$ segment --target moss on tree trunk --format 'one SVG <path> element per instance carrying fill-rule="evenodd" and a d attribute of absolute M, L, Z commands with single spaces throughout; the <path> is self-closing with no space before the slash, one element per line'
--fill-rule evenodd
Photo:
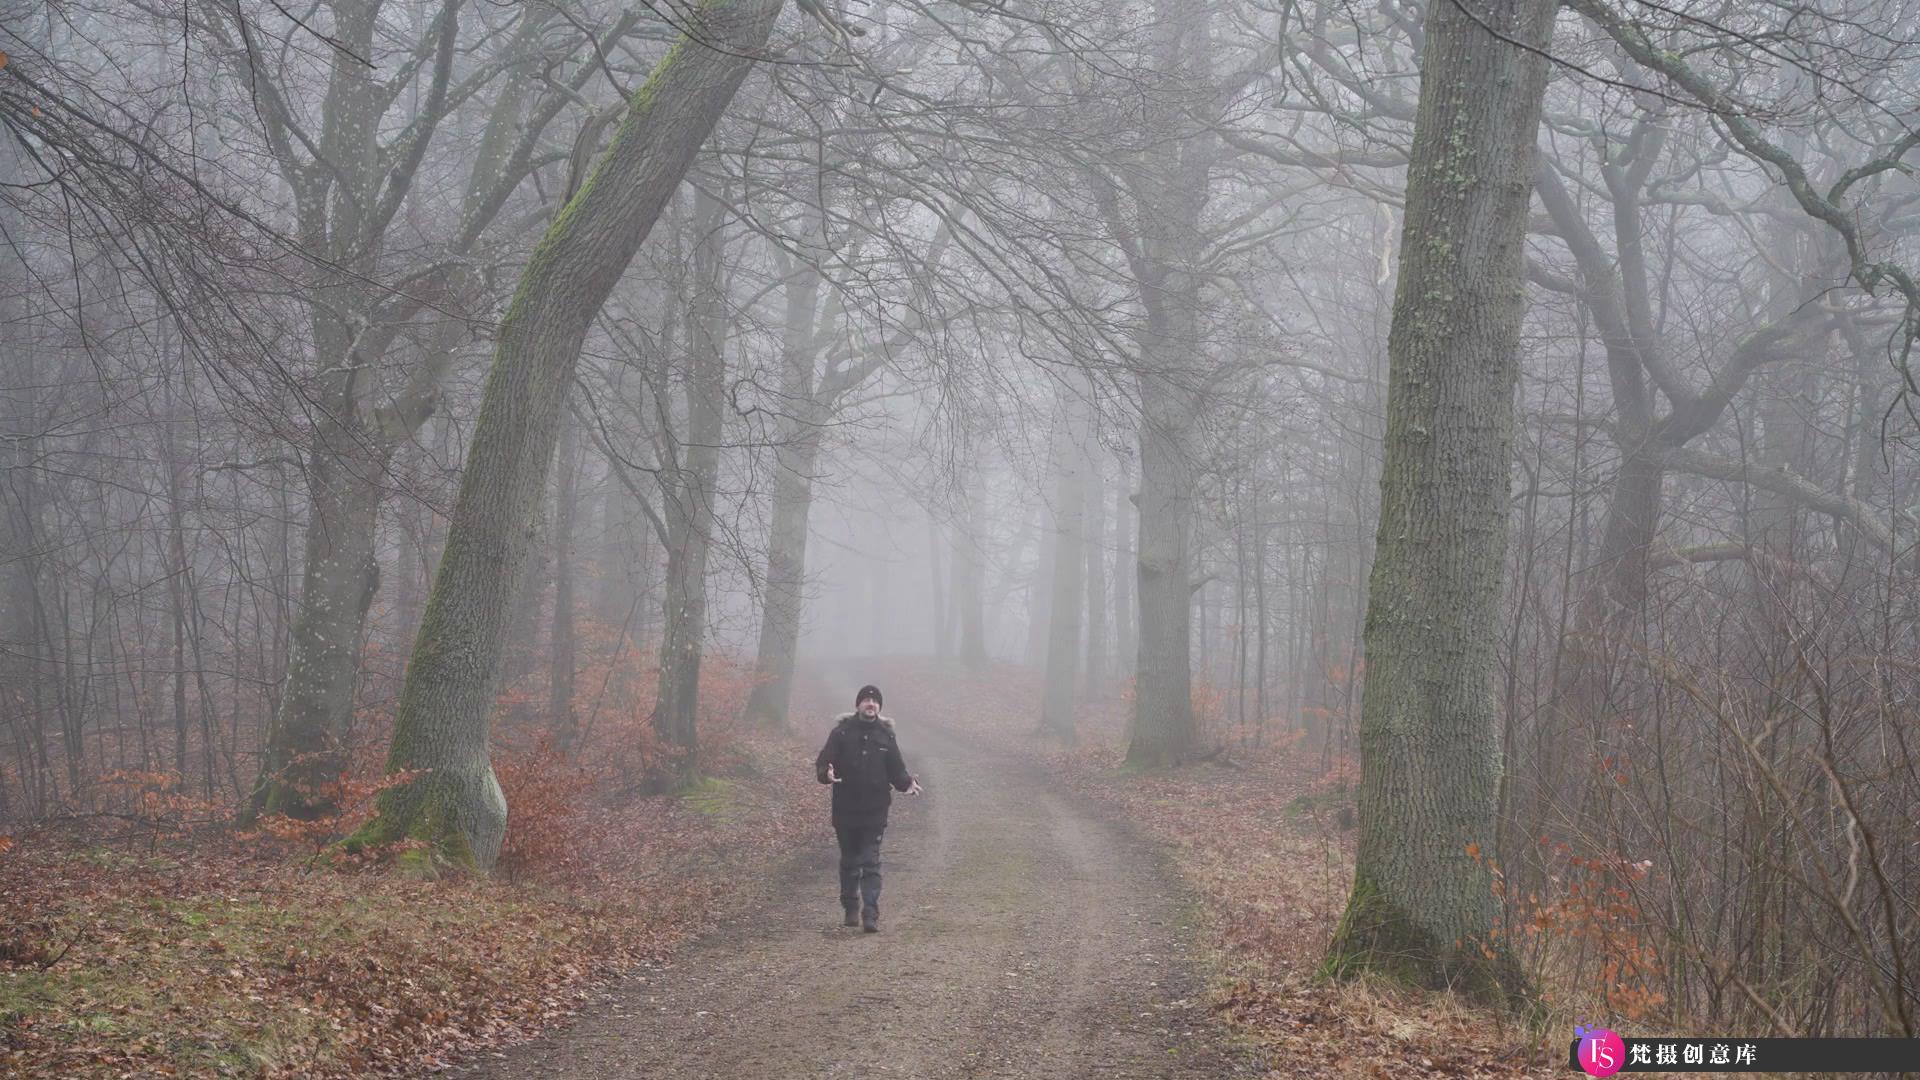
<path fill-rule="evenodd" d="M 560 412 L 589 328 L 759 54 L 781 6 L 780 0 L 707 0 L 689 18 L 688 37 L 671 49 L 631 100 L 625 119 L 603 156 L 536 246 L 503 321 L 441 560 L 402 688 L 387 772 L 421 771 L 381 796 L 378 815 L 349 841 L 352 847 L 404 838 L 426 841 L 433 858 L 482 871 L 491 867 L 504 835 L 507 807 L 487 760 L 489 729 L 505 635 L 557 439 Z"/>
<path fill-rule="evenodd" d="M 1500 749 L 1495 693 L 1519 329 L 1524 307 L 1524 238 L 1546 68 L 1543 50 L 1553 23 L 1555 0 L 1493 0 L 1477 13 L 1444 3 L 1431 9 L 1409 173 L 1402 258 L 1389 343 L 1390 368 L 1380 513 L 1365 628 L 1367 675 L 1362 699 L 1360 825 L 1354 890 L 1330 947 L 1324 970 L 1339 977 L 1370 971 L 1416 985 L 1453 987 L 1482 999 L 1511 1000 L 1522 988 L 1493 931 L 1495 907 L 1489 862 L 1496 830 Z"/>

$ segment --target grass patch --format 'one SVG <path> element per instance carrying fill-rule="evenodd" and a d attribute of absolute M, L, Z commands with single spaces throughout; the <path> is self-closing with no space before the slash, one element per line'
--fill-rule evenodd
<path fill-rule="evenodd" d="M 737 809 L 736 786 L 734 781 L 716 777 L 699 777 L 687 783 L 676 793 L 685 806 L 702 814 L 714 817 L 728 817 Z"/>

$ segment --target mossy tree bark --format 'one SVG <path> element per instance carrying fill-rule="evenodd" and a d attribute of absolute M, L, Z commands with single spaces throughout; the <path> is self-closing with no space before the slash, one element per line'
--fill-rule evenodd
<path fill-rule="evenodd" d="M 1495 835 L 1500 757 L 1495 690 L 1501 578 L 1507 535 L 1510 455 L 1519 330 L 1524 307 L 1524 238 L 1546 69 L 1544 51 L 1554 19 L 1556 0 L 1466 0 L 1475 10 L 1442 3 L 1430 10 L 1408 184 L 1401 265 L 1389 342 L 1390 372 L 1380 518 L 1365 630 L 1368 670 L 1362 699 L 1360 830 L 1353 892 L 1331 944 L 1325 969 L 1338 976 L 1374 970 L 1411 983 L 1460 988 L 1477 997 L 1504 1000 L 1520 989 L 1514 965 L 1492 935 L 1495 903 L 1488 863 Z"/>
<path fill-rule="evenodd" d="M 633 98 L 610 146 L 536 246 L 505 316 L 440 562 L 400 697 L 387 771 L 422 770 L 381 794 L 377 816 L 349 841 L 350 847 L 411 837 L 427 841 L 441 859 L 477 869 L 490 869 L 504 836 L 507 806 L 488 759 L 487 744 L 504 632 L 555 446 L 559 416 L 588 329 L 761 51 L 781 6 L 780 0 L 710 0 L 691 15 L 686 36 L 669 51 Z"/>

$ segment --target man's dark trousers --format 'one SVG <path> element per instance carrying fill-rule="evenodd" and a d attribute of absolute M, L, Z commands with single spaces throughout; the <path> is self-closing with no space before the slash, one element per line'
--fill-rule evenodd
<path fill-rule="evenodd" d="M 835 826 L 840 850 L 840 889 L 843 908 L 851 912 L 857 905 L 869 912 L 877 912 L 882 882 L 880 866 L 880 846 L 885 824 Z"/>

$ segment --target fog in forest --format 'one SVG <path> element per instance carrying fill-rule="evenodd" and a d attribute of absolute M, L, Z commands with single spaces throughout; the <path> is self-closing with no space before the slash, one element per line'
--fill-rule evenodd
<path fill-rule="evenodd" d="M 1273 807 L 1244 843 L 1311 828 L 1331 900 L 1304 920 L 1294 971 L 1383 974 L 1498 1004 L 1541 994 L 1552 1013 L 1764 1035 L 1913 1035 L 1920 1008 L 1920 692 L 1913 343 L 1920 306 L 1920 10 L 1901 1 L 1143 0 L 707 0 L 0 1 L 0 833 L 0 872 L 65 829 L 123 827 L 148 842 L 278 843 L 519 880 L 571 843 L 567 814 L 650 822 L 674 798 L 793 774 L 826 826 L 806 763 L 862 683 L 880 684 L 910 760 L 1003 754 L 1073 784 L 1236 784 L 1233 804 Z M 576 860 L 609 868 L 649 847 L 605 841 Z"/>

